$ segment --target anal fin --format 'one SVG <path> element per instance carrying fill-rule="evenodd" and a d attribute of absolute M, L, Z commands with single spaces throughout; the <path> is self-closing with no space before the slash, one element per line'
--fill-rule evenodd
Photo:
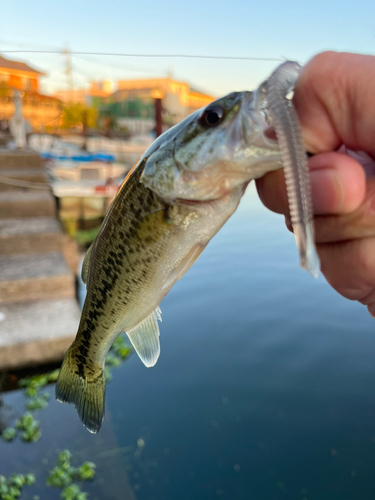
<path fill-rule="evenodd" d="M 160 348 L 158 318 L 161 322 L 161 312 L 159 307 L 154 311 L 140 323 L 131 329 L 126 331 L 128 337 L 139 357 L 146 367 L 151 367 L 155 365 L 160 354 Z"/>

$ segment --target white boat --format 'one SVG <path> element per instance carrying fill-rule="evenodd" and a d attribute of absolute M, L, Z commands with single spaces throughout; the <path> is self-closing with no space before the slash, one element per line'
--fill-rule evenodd
<path fill-rule="evenodd" d="M 53 193 L 59 200 L 59 216 L 62 221 L 67 220 L 90 220 L 104 217 L 109 205 L 115 196 L 129 169 L 127 165 L 116 163 L 92 162 L 79 162 L 63 160 L 58 160 L 51 163 L 47 168 L 51 180 L 50 182 Z"/>

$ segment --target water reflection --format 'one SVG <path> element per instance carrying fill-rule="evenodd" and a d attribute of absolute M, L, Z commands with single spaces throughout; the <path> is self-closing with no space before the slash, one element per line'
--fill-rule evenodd
<path fill-rule="evenodd" d="M 29 445 L 19 442 L 0 444 L 8 460 L 2 462 L 2 473 L 33 472 L 43 478 L 46 472 L 43 456 L 53 465 L 57 450 L 69 447 L 79 462 L 92 459 L 98 466 L 97 480 L 86 488 L 91 499 L 184 500 L 201 499 L 260 500 L 372 500 L 375 495 L 375 412 L 374 323 L 363 306 L 345 300 L 331 290 L 321 277 L 317 282 L 297 267 L 298 258 L 293 239 L 285 229 L 282 218 L 264 211 L 251 187 L 238 211 L 211 243 L 190 271 L 175 287 L 162 303 L 161 355 L 156 367 L 147 370 L 135 355 L 116 371 L 107 389 L 107 409 L 105 423 L 97 436 L 90 435 L 81 425 L 73 407 L 52 402 L 39 414 L 44 434 L 39 443 Z M 22 394 L 15 392 L 8 396 L 7 403 L 17 408 L 22 407 Z M 45 494 L 45 490 L 29 487 L 24 497 Z"/>

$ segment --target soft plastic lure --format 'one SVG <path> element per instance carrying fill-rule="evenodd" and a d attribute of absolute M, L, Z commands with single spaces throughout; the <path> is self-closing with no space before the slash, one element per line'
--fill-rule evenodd
<path fill-rule="evenodd" d="M 274 128 L 279 145 L 285 177 L 292 225 L 299 254 L 300 267 L 305 269 L 317 279 L 319 272 L 320 264 L 315 245 L 312 201 L 306 152 L 303 145 L 300 125 L 290 95 L 294 90 L 295 84 L 301 70 L 301 66 L 297 62 L 287 61 L 278 67 L 266 81 L 262 83 L 258 90 L 258 109 L 264 116 L 268 124 Z"/>

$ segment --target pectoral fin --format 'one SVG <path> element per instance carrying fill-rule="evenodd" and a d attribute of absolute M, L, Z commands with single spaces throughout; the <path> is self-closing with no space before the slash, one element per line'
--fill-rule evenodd
<path fill-rule="evenodd" d="M 160 354 L 159 330 L 158 323 L 158 318 L 161 322 L 161 312 L 159 307 L 140 323 L 132 329 L 125 331 L 130 341 L 141 360 L 145 365 L 147 367 L 151 367 L 155 365 Z"/>

